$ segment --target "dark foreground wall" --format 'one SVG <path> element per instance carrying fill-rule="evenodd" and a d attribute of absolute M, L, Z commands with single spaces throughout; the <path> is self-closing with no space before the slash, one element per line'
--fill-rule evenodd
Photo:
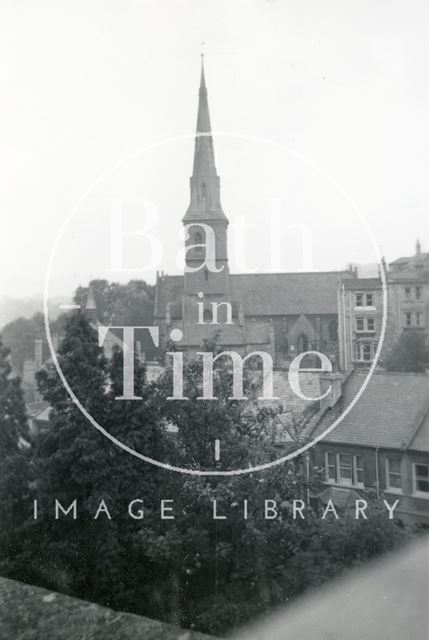
<path fill-rule="evenodd" d="M 180 629 L 174 626 L 131 614 L 118 612 L 101 606 L 43 589 L 0 577 L 0 640 L 213 640 L 213 637 Z"/>

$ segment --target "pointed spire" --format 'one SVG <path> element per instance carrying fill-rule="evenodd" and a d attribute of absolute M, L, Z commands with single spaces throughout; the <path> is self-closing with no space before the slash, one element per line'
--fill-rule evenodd
<path fill-rule="evenodd" d="M 415 248 L 416 254 L 417 256 L 421 255 L 421 244 L 419 239 L 417 239 L 416 244 L 416 250 Z"/>
<path fill-rule="evenodd" d="M 196 133 L 211 133 L 211 127 L 208 103 L 207 90 L 205 81 L 204 62 L 204 57 L 201 53 L 201 75 L 199 93 L 199 101 Z M 213 157 L 213 167 L 214 165 L 214 155 Z"/>
<path fill-rule="evenodd" d="M 216 170 L 214 148 L 211 132 L 211 126 L 204 66 L 204 57 L 201 53 L 201 71 L 198 108 L 194 156 L 193 173 L 190 180 L 191 196 L 191 201 L 184 220 L 195 219 L 218 219 L 227 220 L 223 212 L 220 201 L 220 181 Z"/>

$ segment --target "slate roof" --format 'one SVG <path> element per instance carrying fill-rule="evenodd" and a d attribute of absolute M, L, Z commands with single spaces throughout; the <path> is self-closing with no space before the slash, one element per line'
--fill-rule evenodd
<path fill-rule="evenodd" d="M 428 441 L 429 437 L 429 376 L 425 374 L 375 372 L 362 396 L 350 412 L 335 429 L 321 441 L 326 442 L 396 449 L 422 447 L 422 450 L 429 451 Z M 343 387 L 343 394 L 339 408 L 340 412 L 349 405 L 362 385 L 367 374 L 363 372 L 353 372 Z M 337 414 L 329 411 L 312 432 L 312 437 L 324 431 L 333 421 Z"/>
<path fill-rule="evenodd" d="M 377 289 L 382 287 L 381 278 L 349 278 L 345 280 L 344 279 L 343 283 L 346 290 L 362 291 L 367 290 Z"/>
<path fill-rule="evenodd" d="M 408 448 L 414 451 L 418 451 L 429 452 L 429 411 L 411 442 Z"/>
<path fill-rule="evenodd" d="M 331 272 L 305 272 L 250 274 L 234 274 L 230 275 L 231 295 L 233 303 L 242 304 L 245 315 L 263 316 L 313 314 L 337 314 L 337 292 L 339 284 L 342 279 L 352 277 L 349 271 L 333 271 Z M 184 281 L 183 276 L 163 276 L 157 282 L 157 307 L 155 312 L 157 317 L 163 317 L 168 303 L 177 302 L 183 294 Z"/>

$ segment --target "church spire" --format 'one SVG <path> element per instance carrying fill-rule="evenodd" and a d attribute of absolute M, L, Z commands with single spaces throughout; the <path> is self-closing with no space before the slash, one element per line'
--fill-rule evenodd
<path fill-rule="evenodd" d="M 223 212 L 220 201 L 220 181 L 216 170 L 214 148 L 212 135 L 204 68 L 204 59 L 202 55 L 197 122 L 194 154 L 193 173 L 190 181 L 191 201 L 183 221 L 195 220 L 208 221 L 216 219 L 227 220 Z"/>

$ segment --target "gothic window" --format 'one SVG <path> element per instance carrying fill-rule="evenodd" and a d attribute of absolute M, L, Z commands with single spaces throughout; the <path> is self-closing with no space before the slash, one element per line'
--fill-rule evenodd
<path fill-rule="evenodd" d="M 204 311 L 203 318 L 205 323 L 211 323 L 212 319 L 212 313 L 210 309 L 205 309 Z"/>
<path fill-rule="evenodd" d="M 302 333 L 299 337 L 297 341 L 297 348 L 298 354 L 308 351 L 308 345 L 309 345 L 307 336 L 306 335 Z"/>
<path fill-rule="evenodd" d="M 195 245 L 202 244 L 202 235 L 200 232 L 196 232 L 194 238 L 194 243 Z M 203 251 L 203 247 L 201 246 L 196 246 L 195 249 L 196 253 L 201 254 Z"/>

